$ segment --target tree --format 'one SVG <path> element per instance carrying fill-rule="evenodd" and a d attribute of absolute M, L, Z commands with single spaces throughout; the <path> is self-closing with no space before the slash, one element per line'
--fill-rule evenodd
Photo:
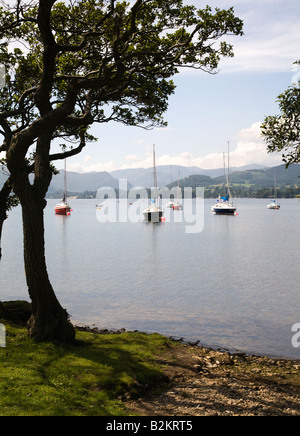
<path fill-rule="evenodd" d="M 18 200 L 11 192 L 10 180 L 8 179 L 4 184 L 0 192 L 0 262 L 2 257 L 1 241 L 2 229 L 4 221 L 7 219 L 7 212 L 18 204 Z"/>
<path fill-rule="evenodd" d="M 74 339 L 74 330 L 69 321 L 67 312 L 60 306 L 48 277 L 44 252 L 44 232 L 43 213 L 46 203 L 45 198 L 53 173 L 52 162 L 78 154 L 91 138 L 87 131 L 93 123 L 121 122 L 126 125 L 147 128 L 166 125 L 162 115 L 167 109 L 169 96 L 174 93 L 175 87 L 171 77 L 178 73 L 180 68 L 187 67 L 215 73 L 221 57 L 233 56 L 233 47 L 224 41 L 216 42 L 225 35 L 242 35 L 243 22 L 234 15 L 234 9 L 212 11 L 210 7 L 198 10 L 192 5 L 184 5 L 182 0 L 137 0 L 127 3 L 114 0 L 71 0 L 58 3 L 54 0 L 18 1 L 14 8 L 2 7 L 0 11 L 0 28 L 1 32 L 0 63 L 6 67 L 6 86 L 0 90 L 0 130 L 3 140 L 0 151 L 5 153 L 7 167 L 10 173 L 8 189 L 3 194 L 7 200 L 10 187 L 21 201 L 24 235 L 24 256 L 26 276 L 33 312 L 29 325 L 29 334 L 37 340 L 56 338 L 66 341 Z M 72 145 L 54 154 L 52 144 L 56 138 L 63 142 L 71 141 Z M 33 183 L 28 180 L 30 172 L 34 175 Z"/>
<path fill-rule="evenodd" d="M 300 83 L 292 85 L 284 92 L 278 96 L 277 101 L 279 103 L 280 115 L 266 117 L 261 127 L 262 133 L 267 144 L 268 152 L 278 152 L 285 151 L 282 155 L 282 159 L 285 163 L 287 168 L 291 164 L 300 162 Z M 300 61 L 294 62 L 300 65 Z"/>

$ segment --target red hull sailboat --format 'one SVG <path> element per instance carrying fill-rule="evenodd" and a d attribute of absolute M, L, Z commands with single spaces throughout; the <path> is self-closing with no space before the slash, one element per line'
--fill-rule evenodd
<path fill-rule="evenodd" d="M 67 203 L 67 181 L 66 164 L 66 160 L 65 163 L 65 172 L 64 176 L 65 192 L 64 196 L 60 203 L 58 203 L 55 207 L 55 214 L 60 215 L 70 215 L 71 209 L 71 208 Z"/>
<path fill-rule="evenodd" d="M 71 208 L 65 201 L 65 196 L 62 201 L 55 206 L 55 214 L 60 215 L 67 215 L 71 212 Z"/>

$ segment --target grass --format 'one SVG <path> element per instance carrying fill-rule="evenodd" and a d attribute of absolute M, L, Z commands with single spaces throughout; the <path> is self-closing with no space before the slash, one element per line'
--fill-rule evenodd
<path fill-rule="evenodd" d="M 66 345 L 50 343 L 43 343 L 37 344 L 28 337 L 25 328 L 5 324 L 6 332 L 6 348 L 0 348 L 0 416 L 124 416 L 128 415 L 121 400 L 125 395 L 135 395 L 142 391 L 165 385 L 166 379 L 156 362 L 156 356 L 163 353 L 167 346 L 167 339 L 157 334 L 129 333 L 103 335 L 84 332 L 77 332 L 78 345 Z"/>

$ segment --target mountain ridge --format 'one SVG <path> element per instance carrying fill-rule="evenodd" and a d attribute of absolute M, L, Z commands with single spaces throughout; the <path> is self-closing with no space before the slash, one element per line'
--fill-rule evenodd
<path fill-rule="evenodd" d="M 153 188 L 153 169 L 136 168 L 128 170 L 117 170 L 110 173 L 106 172 L 100 172 L 80 173 L 68 171 L 68 193 L 74 193 L 95 192 L 101 187 L 106 186 L 114 189 L 118 189 L 120 179 L 127 179 L 127 186 L 129 190 L 133 187 Z M 300 186 L 300 164 L 293 164 L 287 170 L 283 164 L 275 167 L 265 167 L 254 164 L 230 169 L 230 183 L 234 190 L 236 186 L 247 187 L 252 186 L 257 189 L 270 188 L 274 187 L 274 177 L 275 175 L 277 187 Z M 172 166 L 157 166 L 157 175 L 159 187 L 168 186 L 176 186 L 178 182 L 178 175 L 180 175 L 180 187 L 191 187 L 202 186 L 208 189 L 213 188 L 223 184 L 224 180 L 224 169 L 203 170 L 197 167 L 186 167 L 174 165 Z M 60 170 L 59 175 L 54 175 L 46 197 L 62 195 L 64 188 L 64 170 Z M 0 189 L 7 177 L 7 175 L 0 170 Z"/>
<path fill-rule="evenodd" d="M 176 165 L 166 165 L 162 166 L 157 166 L 156 170 L 158 183 L 159 186 L 166 186 L 178 180 L 178 174 L 181 179 L 194 175 L 205 175 L 213 178 L 224 175 L 224 168 L 208 169 L 204 169 L 195 166 L 191 167 L 188 167 Z M 117 179 L 122 178 L 126 179 L 134 186 L 139 186 L 147 188 L 153 187 L 154 180 L 153 173 L 153 168 L 136 168 L 132 169 L 121 169 L 110 172 L 111 175 Z M 257 164 L 253 164 L 240 167 L 234 167 L 230 169 L 230 173 L 252 169 L 264 169 L 268 167 Z"/>

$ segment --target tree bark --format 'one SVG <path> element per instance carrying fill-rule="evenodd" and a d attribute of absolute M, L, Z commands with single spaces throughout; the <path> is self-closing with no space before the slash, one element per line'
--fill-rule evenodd
<path fill-rule="evenodd" d="M 2 257 L 1 240 L 2 234 L 3 224 L 7 217 L 7 201 L 11 191 L 10 183 L 7 180 L 3 186 L 0 192 L 0 262 Z"/>
<path fill-rule="evenodd" d="M 24 263 L 29 295 L 32 302 L 32 315 L 28 323 L 28 331 L 31 337 L 38 341 L 60 340 L 66 342 L 72 342 L 75 338 L 75 330 L 69 320 L 69 315 L 62 307 L 57 299 L 49 279 L 46 265 L 44 231 L 44 210 L 46 203 L 45 196 L 51 181 L 52 173 L 49 163 L 49 150 L 51 142 L 51 130 L 46 129 L 39 136 L 37 140 L 36 153 L 34 164 L 34 183 L 30 184 L 26 162 L 14 153 L 16 149 L 24 147 L 23 143 L 27 138 L 17 137 L 11 147 L 7 160 L 13 190 L 19 198 L 22 209 L 24 244 Z"/>
<path fill-rule="evenodd" d="M 57 339 L 66 342 L 72 342 L 75 338 L 75 330 L 70 322 L 68 313 L 61 306 L 55 295 L 53 288 L 50 282 L 47 270 L 45 256 L 44 229 L 44 208 L 46 204 L 46 200 L 40 201 L 31 193 L 21 200 L 22 209 L 24 240 L 24 257 L 26 277 L 29 293 L 32 303 L 32 315 L 28 323 L 28 329 L 30 336 L 37 341 L 41 341 Z"/>
<path fill-rule="evenodd" d="M 0 319 L 5 317 L 5 311 L 2 303 L 0 300 Z"/>

